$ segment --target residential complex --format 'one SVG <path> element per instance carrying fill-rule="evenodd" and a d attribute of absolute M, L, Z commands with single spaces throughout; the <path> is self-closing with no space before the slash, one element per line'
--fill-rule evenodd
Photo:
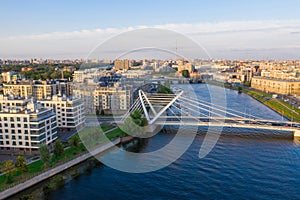
<path fill-rule="evenodd" d="M 295 95 L 300 94 L 300 80 L 295 81 L 279 79 L 270 78 L 260 77 L 257 76 L 252 78 L 251 87 L 255 89 L 263 91 L 269 93 L 273 93 L 285 95 Z"/>
<path fill-rule="evenodd" d="M 3 94 L 6 95 L 12 95 L 16 97 L 23 97 L 28 98 L 33 97 L 37 100 L 41 100 L 45 99 L 50 98 L 54 95 L 65 95 L 69 96 L 72 95 L 72 82 L 69 82 L 65 80 L 45 81 L 31 81 L 23 80 L 17 81 L 19 80 L 8 83 L 4 83 L 3 86 Z"/>
<path fill-rule="evenodd" d="M 2 87 L 3 96 L 0 96 L 1 113 L 1 133 L 0 142 L 2 150 L 16 149 L 20 151 L 33 152 L 37 150 L 39 145 L 43 143 L 50 144 L 57 138 L 57 132 L 62 133 L 68 131 L 72 132 L 81 129 L 85 124 L 85 113 L 118 114 L 124 114 L 131 106 L 138 88 L 149 83 L 156 83 L 165 85 L 204 81 L 212 79 L 230 84 L 239 85 L 244 84 L 265 92 L 286 95 L 300 95 L 300 61 L 240 61 L 218 60 L 194 60 L 189 61 L 181 59 L 173 60 L 115 60 L 111 66 L 112 61 L 102 61 L 93 60 L 87 61 L 88 65 L 79 70 L 75 71 L 75 67 L 65 66 L 62 71 L 73 72 L 73 82 L 65 79 L 59 80 L 30 80 L 22 79 L 22 75 L 12 71 L 1 73 L 3 82 Z M 28 63 L 45 62 L 42 60 L 31 59 Z M 23 66 L 22 71 L 30 71 L 34 68 Z M 98 67 L 86 67 L 92 64 L 100 64 Z"/>
<path fill-rule="evenodd" d="M 96 110 L 102 110 L 107 114 L 111 114 L 124 113 L 130 108 L 131 102 L 131 93 L 130 89 L 123 88 L 119 87 L 97 87 L 94 92 L 93 94 L 94 98 L 94 103 Z"/>
<path fill-rule="evenodd" d="M 14 98 L 6 97 L 0 94 L 0 102 L 1 106 L 0 115 L 0 147 L 1 151 L 16 152 L 27 154 L 37 154 L 40 144 L 52 144 L 57 138 L 57 129 L 56 116 L 52 109 L 42 107 L 40 103 L 27 99 Z"/>
<path fill-rule="evenodd" d="M 266 92 L 279 94 L 286 95 L 300 95 L 300 61 L 238 61 L 231 61 L 225 60 L 223 61 L 215 61 L 215 68 L 217 68 L 217 72 L 213 74 L 215 80 L 216 80 L 233 84 L 246 84 L 251 86 L 252 88 Z"/>
<path fill-rule="evenodd" d="M 129 69 L 131 67 L 131 63 L 130 60 L 115 60 L 114 63 L 114 69 L 116 70 L 120 70 Z"/>
<path fill-rule="evenodd" d="M 72 130 L 78 130 L 84 127 L 85 119 L 84 110 L 84 106 L 83 101 L 82 103 L 80 99 L 74 99 L 65 96 L 61 97 L 55 95 L 51 98 L 53 99 L 39 101 L 43 107 L 53 109 L 56 115 L 57 124 L 58 128 L 63 129 L 65 129 L 69 131 Z"/>

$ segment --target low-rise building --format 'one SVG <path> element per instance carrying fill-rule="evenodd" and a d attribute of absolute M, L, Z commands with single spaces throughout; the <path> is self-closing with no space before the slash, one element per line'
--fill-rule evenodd
<path fill-rule="evenodd" d="M 285 95 L 295 95 L 300 94 L 300 81 L 283 80 L 279 79 L 275 79 L 263 77 L 253 77 L 251 83 L 251 87 L 255 89 L 270 93 L 273 93 Z"/>

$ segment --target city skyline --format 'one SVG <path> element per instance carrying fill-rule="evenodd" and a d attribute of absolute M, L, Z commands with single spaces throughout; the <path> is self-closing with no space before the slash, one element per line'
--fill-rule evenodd
<path fill-rule="evenodd" d="M 136 29 L 147 28 L 157 28 L 171 30 L 185 35 L 204 47 L 212 59 L 260 59 L 264 60 L 275 59 L 299 59 L 297 52 L 300 48 L 299 28 L 300 17 L 296 9 L 300 5 L 295 1 L 282 2 L 280 1 L 256 2 L 249 3 L 234 1 L 219 2 L 195 1 L 182 2 L 166 1 L 158 3 L 132 1 L 125 4 L 119 1 L 108 2 L 104 1 L 99 2 L 91 1 L 84 3 L 71 4 L 67 2 L 59 2 L 55 1 L 45 2 L 31 1 L 27 2 L 17 1 L 2 1 L 3 10 L 0 14 L 0 23 L 4 28 L 0 34 L 0 57 L 6 59 L 51 58 L 55 59 L 74 58 L 86 58 L 95 47 L 110 38 L 124 32 Z M 174 49 L 176 44 L 174 38 Z"/>

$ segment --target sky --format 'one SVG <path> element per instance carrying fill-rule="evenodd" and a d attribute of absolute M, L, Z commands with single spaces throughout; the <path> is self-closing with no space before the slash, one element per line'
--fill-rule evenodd
<path fill-rule="evenodd" d="M 142 28 L 157 28 L 175 31 L 185 35 L 201 45 L 211 58 L 236 59 L 300 59 L 300 11 L 300 0 L 289 0 L 285 1 L 279 0 L 188 0 L 127 0 L 91 1 L 69 0 L 61 1 L 53 0 L 49 1 L 31 0 L 0 0 L 0 58 L 22 59 L 27 58 L 87 58 L 91 52 L 102 43 L 122 33 Z"/>

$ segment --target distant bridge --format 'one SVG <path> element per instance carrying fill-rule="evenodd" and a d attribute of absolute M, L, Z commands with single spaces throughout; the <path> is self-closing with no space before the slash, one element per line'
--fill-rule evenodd
<path fill-rule="evenodd" d="M 256 129 L 274 130 L 283 131 L 289 131 L 293 132 L 295 137 L 300 137 L 300 123 L 297 123 L 289 121 L 283 121 L 263 119 L 253 115 L 234 110 L 199 99 L 184 96 L 184 91 L 177 88 L 173 88 L 174 94 L 165 94 L 155 93 L 157 94 L 146 93 L 141 90 L 138 91 L 138 97 L 131 107 L 118 123 L 124 123 L 124 120 L 130 116 L 135 110 L 140 110 L 145 118 L 147 119 L 149 125 L 179 125 L 198 126 L 221 127 Z"/>

